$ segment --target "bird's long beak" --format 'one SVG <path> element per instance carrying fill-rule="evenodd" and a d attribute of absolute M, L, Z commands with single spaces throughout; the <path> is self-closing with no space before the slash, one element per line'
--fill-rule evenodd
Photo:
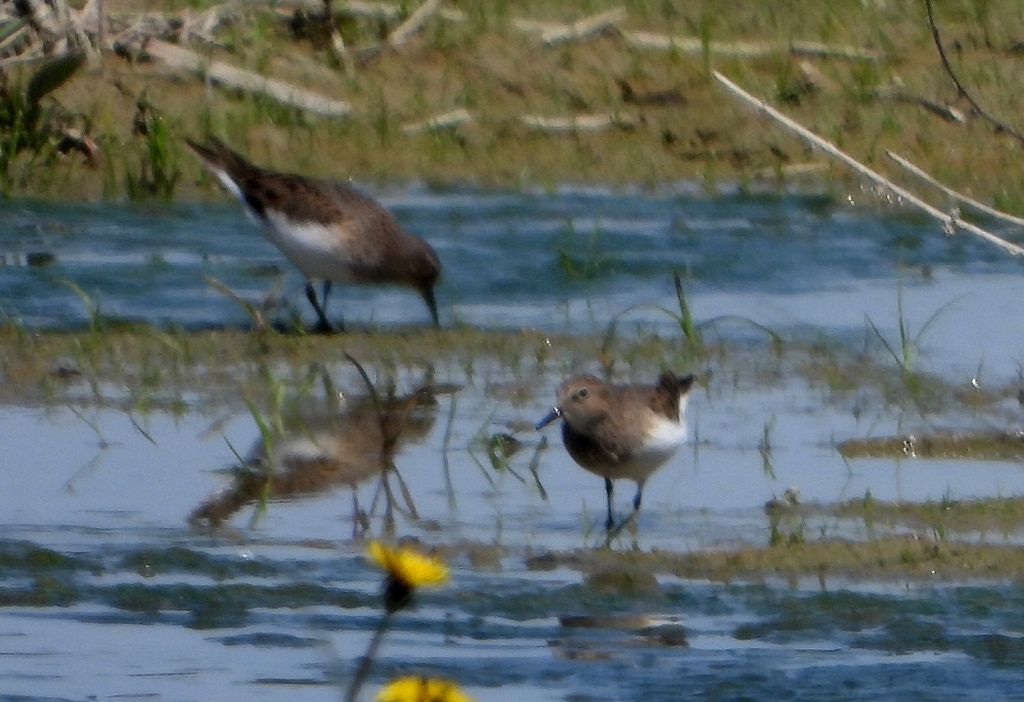
<path fill-rule="evenodd" d="M 536 424 L 535 429 L 539 431 L 546 426 L 562 415 L 562 410 L 556 406 Z"/>
<path fill-rule="evenodd" d="M 429 286 L 422 289 L 421 293 L 428 307 L 435 327 L 440 327 L 439 318 L 435 296 L 432 286 Z"/>

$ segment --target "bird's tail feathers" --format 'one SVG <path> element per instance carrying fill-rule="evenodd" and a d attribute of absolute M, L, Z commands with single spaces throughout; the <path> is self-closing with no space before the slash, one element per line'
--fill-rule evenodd
<path fill-rule="evenodd" d="M 203 162 L 217 177 L 227 190 L 240 199 L 245 199 L 238 182 L 247 173 L 257 168 L 214 136 L 210 137 L 204 146 L 186 137 L 186 143 L 200 158 Z"/>
<path fill-rule="evenodd" d="M 673 392 L 677 392 L 681 396 L 686 395 L 689 391 L 695 381 L 696 376 L 692 374 L 688 374 L 684 376 L 678 376 L 670 371 L 666 371 L 661 374 L 658 381 L 658 385 Z"/>

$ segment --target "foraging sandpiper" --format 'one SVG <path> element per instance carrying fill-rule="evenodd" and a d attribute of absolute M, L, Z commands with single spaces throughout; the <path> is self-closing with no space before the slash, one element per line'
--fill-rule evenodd
<path fill-rule="evenodd" d="M 441 263 L 428 242 L 404 230 L 392 214 L 372 198 L 344 183 L 276 172 L 253 165 L 216 138 L 211 138 L 205 146 L 188 139 L 187 144 L 216 176 L 226 189 L 237 197 L 256 220 L 264 225 L 268 237 L 300 270 L 307 279 L 305 293 L 318 316 L 318 330 L 329 332 L 332 328 L 326 314 L 326 305 L 332 282 L 364 284 L 396 284 L 410 286 L 419 292 L 428 306 L 434 325 L 439 325 L 434 289 L 441 272 Z M 323 303 L 318 300 L 312 282 L 316 279 L 323 280 Z"/>
<path fill-rule="evenodd" d="M 633 513 L 623 521 L 616 533 L 639 512 L 644 484 L 651 474 L 666 463 L 685 442 L 687 435 L 685 412 L 695 375 L 677 376 L 670 372 L 663 372 L 655 385 L 611 385 L 592 375 L 575 376 L 565 381 L 558 387 L 556 406 L 535 426 L 539 430 L 556 419 L 562 419 L 562 436 L 565 447 L 575 462 L 583 468 L 605 479 L 607 502 L 606 531 L 613 532 L 613 480 L 630 479 L 637 483 Z"/>

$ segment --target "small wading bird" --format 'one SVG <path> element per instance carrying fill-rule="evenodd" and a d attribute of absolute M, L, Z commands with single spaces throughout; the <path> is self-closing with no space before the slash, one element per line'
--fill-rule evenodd
<path fill-rule="evenodd" d="M 606 530 L 610 541 L 640 510 L 643 487 L 648 477 L 668 461 L 685 442 L 687 435 L 685 412 L 694 378 L 693 374 L 680 377 L 670 372 L 663 372 L 655 385 L 611 385 L 592 375 L 575 376 L 565 381 L 558 387 L 556 405 L 536 426 L 538 431 L 556 419 L 562 419 L 562 438 L 568 453 L 578 465 L 604 479 L 607 498 Z M 613 480 L 630 479 L 637 483 L 637 491 L 633 501 L 633 512 L 613 531 Z"/>
<path fill-rule="evenodd" d="M 263 224 L 268 238 L 307 277 L 305 292 L 318 317 L 318 331 L 331 331 L 332 327 L 325 313 L 332 282 L 363 284 L 397 284 L 412 287 L 420 293 L 428 306 L 434 325 L 439 325 L 434 289 L 441 272 L 439 258 L 428 243 L 403 229 L 394 216 L 375 200 L 344 183 L 276 172 L 253 165 L 218 139 L 212 138 L 204 146 L 187 139 L 187 144 L 216 176 L 225 188 L 240 200 L 254 219 Z M 317 297 L 312 280 L 323 280 L 322 304 Z"/>

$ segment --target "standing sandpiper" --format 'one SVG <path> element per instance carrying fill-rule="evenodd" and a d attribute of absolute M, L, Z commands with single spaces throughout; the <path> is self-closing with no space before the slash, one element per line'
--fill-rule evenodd
<path fill-rule="evenodd" d="M 535 426 L 539 430 L 556 419 L 562 418 L 562 441 L 573 460 L 583 468 L 605 479 L 607 502 L 606 528 L 611 538 L 639 512 L 644 484 L 651 474 L 667 462 L 686 441 L 685 411 L 695 375 L 677 376 L 670 372 L 663 372 L 655 385 L 611 385 L 592 375 L 577 376 L 564 381 L 558 389 L 556 406 Z M 637 491 L 633 501 L 633 512 L 613 532 L 613 480 L 630 479 L 637 483 Z"/>
<path fill-rule="evenodd" d="M 186 139 L 189 146 L 217 177 L 226 189 L 237 197 L 256 220 L 264 225 L 267 236 L 300 270 L 307 279 L 305 293 L 318 316 L 318 331 L 331 331 L 331 325 L 325 312 L 332 282 L 364 284 L 396 284 L 409 286 L 417 290 L 426 302 L 435 326 L 440 324 L 433 290 L 442 270 L 439 259 L 428 243 L 403 229 L 392 214 L 372 198 L 343 183 L 276 172 L 253 165 L 218 139 L 211 138 L 205 146 Z M 323 281 L 323 302 L 318 301 L 312 282 L 315 278 Z"/>

